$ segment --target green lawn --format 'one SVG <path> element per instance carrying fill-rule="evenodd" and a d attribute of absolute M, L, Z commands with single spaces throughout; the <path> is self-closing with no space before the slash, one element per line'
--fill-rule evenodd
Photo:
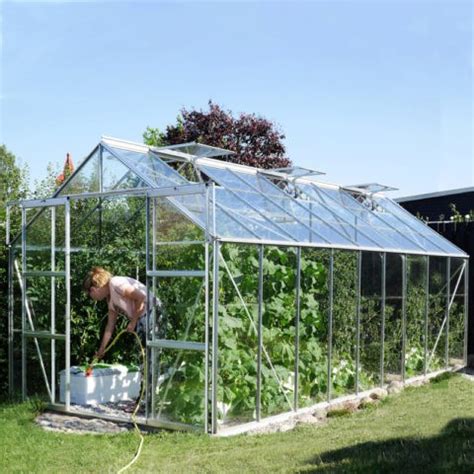
<path fill-rule="evenodd" d="M 387 472 L 447 472 L 474 473 L 474 383 L 456 375 L 419 388 L 408 388 L 400 395 L 391 397 L 377 406 L 343 417 L 331 418 L 324 426 L 302 426 L 290 432 L 257 436 L 243 436 L 221 439 L 198 435 L 175 433 L 147 434 L 141 457 L 128 472 Z M 133 433 L 100 436 L 58 434 L 44 431 L 33 423 L 34 404 L 13 405 L 4 403 L 0 408 L 0 472 L 115 472 L 130 461 L 139 440 Z"/>

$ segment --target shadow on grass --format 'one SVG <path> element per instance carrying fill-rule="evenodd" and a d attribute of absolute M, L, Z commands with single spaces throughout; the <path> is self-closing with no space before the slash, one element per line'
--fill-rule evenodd
<path fill-rule="evenodd" d="M 474 473 L 474 418 L 461 418 L 453 420 L 446 425 L 438 436 L 427 438 L 397 438 L 384 441 L 363 443 L 350 447 L 324 453 L 312 461 L 313 466 L 304 472 L 332 472 L 385 473 L 439 473 Z"/>

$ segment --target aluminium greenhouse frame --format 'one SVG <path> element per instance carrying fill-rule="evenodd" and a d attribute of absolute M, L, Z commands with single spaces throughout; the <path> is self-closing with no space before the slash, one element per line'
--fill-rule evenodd
<path fill-rule="evenodd" d="M 151 362 L 146 379 L 146 414 L 144 423 L 153 426 L 181 429 L 192 429 L 191 425 L 154 418 L 154 405 L 155 391 L 150 389 L 150 382 L 155 376 L 155 352 L 164 349 L 203 352 L 205 376 L 204 385 L 203 430 L 207 433 L 219 433 L 218 385 L 219 375 L 219 271 L 224 272 L 230 279 L 246 315 L 253 321 L 238 285 L 221 252 L 221 245 L 236 244 L 258 246 L 258 269 L 257 320 L 253 327 L 257 334 L 255 421 L 259 423 L 263 419 L 261 398 L 263 361 L 267 362 L 289 405 L 289 412 L 299 411 L 298 393 L 299 381 L 301 262 L 303 248 L 327 249 L 329 253 L 327 285 L 328 289 L 327 391 L 325 398 L 328 402 L 334 400 L 331 383 L 333 346 L 335 251 L 355 252 L 356 260 L 355 395 L 362 391 L 359 378 L 360 368 L 362 259 L 365 253 L 379 255 L 381 268 L 380 295 L 380 385 L 385 386 L 384 366 L 387 254 L 397 254 L 401 261 L 401 316 L 402 326 L 401 377 L 404 382 L 406 373 L 405 362 L 408 270 L 407 259 L 414 255 L 425 259 L 425 287 L 423 376 L 430 372 L 431 359 L 438 346 L 444 343 L 444 369 L 449 368 L 449 335 L 450 311 L 462 281 L 464 288 L 464 328 L 463 363 L 467 358 L 468 268 L 466 255 L 462 253 L 426 250 L 416 241 L 412 248 L 382 248 L 371 235 L 365 235 L 367 241 L 376 245 L 332 243 L 312 226 L 324 219 L 309 205 L 290 196 L 293 207 L 289 208 L 275 199 L 274 206 L 288 219 L 299 220 L 296 213 L 291 216 L 291 209 L 303 209 L 309 216 L 308 222 L 300 220 L 301 228 L 310 235 L 307 242 L 295 239 L 281 223 L 273 222 L 262 210 L 230 188 L 229 194 L 258 217 L 261 227 L 272 226 L 274 235 L 280 234 L 282 240 L 260 238 L 255 229 L 249 227 L 247 234 L 253 234 L 255 238 L 220 235 L 218 221 L 219 210 L 233 222 L 239 219 L 219 202 L 217 191 L 223 185 L 214 179 L 207 182 L 158 186 L 142 175 L 146 187 L 135 189 L 105 190 L 102 163 L 99 168 L 99 191 L 60 196 L 73 174 L 53 198 L 41 200 L 26 200 L 8 204 L 7 210 L 7 245 L 9 249 L 8 325 L 9 333 L 9 388 L 13 390 L 15 376 L 13 354 L 15 334 L 21 336 L 21 355 L 22 397 L 27 398 L 26 347 L 28 339 L 35 343 L 52 408 L 70 412 L 71 277 L 70 256 L 70 236 L 71 201 L 95 198 L 141 196 L 146 199 L 146 283 L 149 290 L 155 288 L 157 279 L 173 277 L 184 278 L 204 278 L 205 318 L 204 338 L 203 342 L 157 339 L 153 330 L 147 340 L 147 357 Z M 263 293 L 264 251 L 271 246 L 295 249 L 296 259 L 296 276 L 294 317 L 295 327 L 294 351 L 295 355 L 293 389 L 289 397 L 273 366 L 263 341 L 263 317 L 265 310 Z M 164 199 L 188 219 L 201 227 L 204 232 L 204 268 L 183 270 L 164 270 L 156 268 L 156 225 L 154 208 L 160 199 Z M 31 222 L 27 220 L 27 210 L 51 208 L 51 265 L 48 271 L 29 271 L 27 265 L 27 229 Z M 100 163 L 103 159 L 102 152 L 112 150 L 113 146 L 161 153 L 161 159 L 169 158 L 189 164 L 201 172 L 206 166 L 229 170 L 235 182 L 244 181 L 240 173 L 251 173 L 243 167 L 205 157 L 193 156 L 180 150 L 180 146 L 154 150 L 140 145 L 105 138 L 93 151 L 90 156 L 99 151 Z M 440 329 L 430 356 L 428 345 L 428 323 L 430 311 L 430 258 L 446 258 L 445 312 Z M 35 330 L 27 299 L 28 277 L 51 277 L 51 327 L 49 331 Z M 63 341 L 65 345 L 66 396 L 64 405 L 58 404 L 56 398 L 55 346 L 57 341 Z M 56 333 L 55 279 L 65 278 L 66 303 L 64 308 L 65 334 Z M 16 241 L 10 238 L 11 207 L 21 207 L 21 270 L 14 259 L 13 247 Z M 64 272 L 56 269 L 56 208 L 64 208 Z M 303 177 L 292 179 L 290 174 L 282 171 L 260 173 L 284 180 L 296 188 L 302 182 L 324 194 L 324 188 Z M 51 383 L 49 384 L 37 339 L 51 340 Z M 21 329 L 14 326 L 14 278 L 18 276 L 21 292 Z M 179 200 L 184 196 L 195 196 L 202 203 L 204 219 L 194 214 Z M 339 222 L 344 220 L 332 207 L 333 202 L 329 198 L 322 207 Z M 464 260 L 456 275 L 451 272 L 452 258 Z M 263 203 L 273 199 L 254 186 L 249 186 L 255 193 L 261 194 Z M 403 231 L 392 223 L 388 223 L 394 234 L 403 236 Z M 333 233 L 348 239 L 342 227 Z M 374 214 L 373 222 L 383 221 L 383 217 Z M 367 225 L 363 230 L 355 229 L 356 233 L 367 234 Z M 275 194 L 286 193 L 275 186 Z M 87 158 L 74 174 L 79 173 Z M 310 241 L 315 237 L 321 237 L 320 241 Z M 364 194 L 364 190 L 360 187 L 357 192 Z"/>

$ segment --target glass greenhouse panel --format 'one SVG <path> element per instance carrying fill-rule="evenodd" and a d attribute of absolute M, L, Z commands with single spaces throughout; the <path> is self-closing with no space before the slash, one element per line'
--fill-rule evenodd
<path fill-rule="evenodd" d="M 293 234 L 301 241 L 317 242 L 322 241 L 328 243 L 339 243 L 343 245 L 352 245 L 355 243 L 348 234 L 341 229 L 337 229 L 331 226 L 332 215 L 324 208 L 314 203 L 305 203 L 304 201 L 296 200 L 281 191 L 267 179 L 261 176 L 243 173 L 231 172 L 246 183 L 251 194 L 256 194 L 263 195 L 266 206 L 275 206 L 275 215 L 278 215 L 278 210 L 280 210 L 288 216 L 294 216 L 299 223 L 294 229 L 297 233 Z"/>
<path fill-rule="evenodd" d="M 403 313 L 402 309 L 403 305 L 403 274 L 402 255 L 394 254 L 386 254 L 386 286 L 385 290 L 386 294 L 385 314 L 384 363 L 384 381 L 388 383 L 402 380 L 402 359 L 403 337 Z"/>
<path fill-rule="evenodd" d="M 204 300 L 205 296 L 204 285 L 204 278 L 184 277 L 149 278 L 152 293 L 160 299 L 162 307 L 162 311 L 158 311 L 157 318 L 155 325 L 156 329 L 155 338 L 160 338 L 170 340 L 174 340 L 196 342 L 204 342 L 205 338 L 205 309 Z"/>
<path fill-rule="evenodd" d="M 331 398 L 356 393 L 356 332 L 357 310 L 357 252 L 349 251 L 334 251 L 334 279 L 333 302 L 333 317 L 331 371 Z"/>
<path fill-rule="evenodd" d="M 125 189 L 146 187 L 147 185 L 140 177 L 108 151 L 105 148 L 102 153 L 102 158 L 103 174 L 102 183 L 103 191 L 108 191 L 121 189 Z"/>
<path fill-rule="evenodd" d="M 19 275 L 16 271 L 14 265 L 13 269 L 14 273 L 12 283 L 12 302 L 13 308 L 12 327 L 13 331 L 12 350 L 12 360 L 13 380 L 11 380 L 12 385 L 11 389 L 13 394 L 21 394 L 21 384 L 22 380 L 21 376 L 22 370 L 22 336 L 21 332 L 22 328 L 22 298 Z M 17 241 L 12 246 L 12 262 L 17 262 L 17 267 L 19 270 L 21 263 L 21 242 Z"/>
<path fill-rule="evenodd" d="M 325 207 L 315 202 L 310 202 L 298 199 L 295 201 L 301 206 L 308 210 L 310 222 L 318 228 L 321 221 L 325 223 L 331 231 L 348 240 L 353 246 L 360 246 L 377 249 L 386 246 L 388 242 L 379 242 L 383 239 L 371 236 L 372 232 L 368 232 L 367 226 L 362 225 L 356 221 L 358 220 L 353 218 L 354 223 L 347 221 L 342 217 L 338 216 L 337 209 L 333 208 L 329 210 Z"/>
<path fill-rule="evenodd" d="M 450 309 L 449 328 L 449 366 L 460 368 L 465 364 L 464 360 L 465 342 L 465 301 L 464 296 L 455 296 L 452 301 L 452 304 Z"/>
<path fill-rule="evenodd" d="M 205 359 L 203 351 L 167 349 L 161 349 L 151 349 L 156 353 L 153 392 L 152 418 L 164 422 L 183 423 L 204 428 L 205 398 Z"/>
<path fill-rule="evenodd" d="M 359 390 L 367 390 L 376 386 L 380 385 L 382 340 L 381 338 L 382 322 L 382 304 L 381 300 L 382 290 L 382 259 L 380 253 L 363 252 L 361 263 L 361 291 L 360 314 L 360 334 L 359 357 Z"/>
<path fill-rule="evenodd" d="M 65 342 L 57 340 L 53 341 L 41 338 L 26 337 L 26 392 L 28 397 L 38 397 L 44 401 L 60 403 L 60 373 L 65 369 Z M 53 363 L 53 352 L 54 354 L 54 366 Z"/>
<path fill-rule="evenodd" d="M 153 153 L 157 153 L 158 154 L 163 153 L 169 155 L 176 152 L 181 153 L 185 153 L 194 157 L 220 157 L 234 154 L 234 152 L 224 149 L 212 146 L 194 142 L 179 144 L 175 145 L 171 145 L 153 149 Z"/>
<path fill-rule="evenodd" d="M 174 206 L 175 210 L 182 214 L 182 210 L 184 210 L 193 217 L 194 221 L 198 223 L 201 227 L 205 228 L 209 218 L 209 228 L 211 228 L 212 221 L 211 220 L 211 203 L 206 204 L 206 193 L 200 194 L 185 194 L 172 196 L 165 198 L 168 203 Z M 209 205 L 209 213 L 207 216 L 207 209 Z"/>
<path fill-rule="evenodd" d="M 50 331 L 51 327 L 51 319 L 52 311 L 56 310 L 60 312 L 61 318 L 57 318 L 56 328 L 59 332 L 60 325 L 64 330 L 64 324 L 61 324 L 60 319 L 64 319 L 64 306 L 61 308 L 56 308 L 57 304 L 54 302 L 54 309 L 52 305 L 52 296 L 59 291 L 64 291 L 64 278 L 56 278 L 53 280 L 51 277 L 37 276 L 26 278 L 26 296 L 27 300 L 26 331 Z M 56 280 L 54 289 L 52 291 L 52 281 Z"/>
<path fill-rule="evenodd" d="M 466 321 L 465 314 L 465 265 L 469 261 L 459 258 L 451 258 L 451 274 L 450 297 L 449 325 L 448 329 L 449 335 L 448 347 L 449 355 L 448 362 L 451 367 L 456 367 L 464 365 L 465 337 L 465 325 Z"/>
<path fill-rule="evenodd" d="M 258 247 L 246 245 L 222 244 L 221 249 L 219 296 L 218 361 L 217 412 L 218 423 L 223 427 L 237 423 L 255 420 L 256 416 L 257 381 L 258 323 L 259 265 Z"/>
<path fill-rule="evenodd" d="M 295 350 L 296 292 L 296 254 L 294 248 L 272 247 L 265 247 L 264 251 L 263 274 L 263 297 L 264 301 L 263 322 L 262 389 L 261 396 L 262 416 L 267 416 L 289 411 L 294 407 L 295 370 Z"/>
<path fill-rule="evenodd" d="M 65 325 L 64 319 L 65 313 L 65 277 L 60 277 L 52 278 L 48 276 L 33 276 L 26 278 L 27 313 L 26 326 L 28 331 L 50 331 L 52 323 L 52 315 L 55 314 L 55 323 L 56 331 L 60 333 L 64 333 Z"/>
<path fill-rule="evenodd" d="M 325 218 L 332 226 L 345 234 L 358 245 L 377 248 L 389 248 L 394 245 L 386 238 L 374 232 L 372 228 L 360 218 L 359 213 L 355 213 L 351 210 L 343 206 L 337 198 L 332 196 L 332 189 L 326 190 L 314 184 L 310 184 L 298 183 L 297 188 L 299 192 L 303 192 L 312 202 L 298 200 L 301 202 L 306 202 L 307 206 L 313 205 L 316 211 L 323 209 Z"/>
<path fill-rule="evenodd" d="M 53 227 L 54 221 L 51 216 L 56 212 L 54 208 L 45 208 L 38 210 L 38 209 L 26 209 L 26 219 L 28 223 L 26 231 L 26 271 L 51 271 L 52 259 L 54 244 L 52 239 L 54 239 L 54 231 L 56 226 Z M 19 261 L 19 266 L 21 270 L 21 261 Z M 64 238 L 61 234 L 59 238 Z"/>
<path fill-rule="evenodd" d="M 410 240 L 395 228 L 390 226 L 370 208 L 359 202 L 348 193 L 340 189 L 318 186 L 314 184 L 310 184 L 306 185 L 298 183 L 298 188 L 302 188 L 306 194 L 313 199 L 319 200 L 346 219 L 352 226 L 373 240 L 369 247 L 397 250 L 403 249 L 406 250 L 420 251 L 420 247 Z"/>
<path fill-rule="evenodd" d="M 406 308 L 406 336 L 405 359 L 405 371 L 406 377 L 410 377 L 423 374 L 425 361 L 425 330 L 427 311 L 427 257 L 417 256 L 407 256 L 407 285 Z"/>
<path fill-rule="evenodd" d="M 267 181 L 267 184 L 278 194 L 266 195 L 262 194 L 257 185 L 261 188 L 264 179 L 244 173 L 239 173 L 226 169 L 201 166 L 201 170 L 226 189 L 231 190 L 237 198 L 233 203 L 233 209 L 239 205 L 238 201 L 243 201 L 261 215 L 282 233 L 287 236 L 285 240 L 295 240 L 303 242 L 336 243 L 343 245 L 352 245 L 351 241 L 327 225 L 324 221 L 309 213 L 308 209 L 298 203 L 290 197 L 282 193 Z"/>
<path fill-rule="evenodd" d="M 329 327 L 329 281 L 330 251 L 308 248 L 302 248 L 301 253 L 300 313 L 299 335 L 298 398 L 298 407 L 305 407 L 326 400 L 328 391 L 328 349 Z"/>
<path fill-rule="evenodd" d="M 377 203 L 381 205 L 387 212 L 382 214 L 395 225 L 406 233 L 412 239 L 424 248 L 426 252 L 442 253 L 458 255 L 461 257 L 465 256 L 464 252 L 442 237 L 425 224 L 411 214 L 396 203 L 386 197 L 378 196 L 375 199 Z"/>
<path fill-rule="evenodd" d="M 172 168 L 164 163 L 159 157 L 149 152 L 149 153 L 126 150 L 119 148 L 107 146 L 103 148 L 107 150 L 126 165 L 139 176 L 145 180 L 150 185 L 154 187 L 164 187 L 173 186 L 177 184 L 188 184 L 188 181 Z"/>
<path fill-rule="evenodd" d="M 72 200 L 70 203 L 71 208 L 70 217 L 70 245 L 73 251 L 81 249 L 92 248 L 96 248 L 97 244 L 101 242 L 101 231 L 100 208 L 102 200 L 98 198 L 90 199 Z M 58 243 L 64 243 L 65 236 L 64 233 L 57 233 Z"/>
<path fill-rule="evenodd" d="M 58 192 L 56 196 L 61 196 L 79 194 L 90 192 L 100 192 L 100 158 L 99 147 L 87 160 L 87 161 L 80 165 L 73 175 Z"/>
<path fill-rule="evenodd" d="M 429 304 L 428 331 L 428 337 L 427 372 L 432 372 L 440 369 L 446 366 L 447 322 L 446 314 L 447 302 L 447 286 L 448 282 L 447 273 L 447 258 L 441 257 L 430 257 L 430 283 L 429 287 L 430 291 Z"/>
<path fill-rule="evenodd" d="M 12 353 L 13 358 L 12 363 L 13 377 L 11 390 L 14 395 L 20 397 L 22 392 L 22 336 L 21 332 L 15 332 L 13 335 L 13 355 Z M 21 329 L 21 325 L 20 327 L 15 329 Z"/>
<path fill-rule="evenodd" d="M 50 341 L 46 339 L 27 337 L 26 340 L 26 392 L 28 397 L 38 397 L 45 401 L 50 402 L 51 384 L 51 345 Z"/>
<path fill-rule="evenodd" d="M 13 277 L 11 284 L 12 284 L 13 324 L 13 328 L 16 330 L 21 330 L 22 312 L 21 275 L 21 257 L 22 253 L 21 244 L 18 240 L 11 246 L 11 253 Z"/>
<path fill-rule="evenodd" d="M 107 245 L 114 242 L 114 245 L 120 245 L 124 251 L 143 251 L 145 244 L 145 239 L 146 205 L 144 197 L 122 196 L 103 199 L 99 207 L 96 211 L 99 222 L 98 231 L 99 246 Z"/>
<path fill-rule="evenodd" d="M 232 238 L 244 238 L 285 241 L 294 239 L 289 237 L 286 231 L 280 227 L 278 223 L 274 223 L 266 214 L 238 198 L 234 193 L 222 188 L 216 188 L 216 213 L 217 233 L 219 236 Z"/>
<path fill-rule="evenodd" d="M 152 208 L 150 225 L 155 225 L 155 237 L 157 244 L 179 242 L 186 242 L 204 241 L 204 232 L 202 227 L 205 227 L 205 221 L 198 225 L 180 212 L 178 208 L 171 203 L 174 201 L 164 197 L 162 198 L 154 198 Z M 192 217 L 196 217 L 195 213 Z"/>

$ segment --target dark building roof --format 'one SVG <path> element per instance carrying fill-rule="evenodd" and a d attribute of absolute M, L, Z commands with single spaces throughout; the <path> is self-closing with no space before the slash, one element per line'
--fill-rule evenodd
<path fill-rule="evenodd" d="M 395 200 L 406 209 L 412 213 L 430 221 L 448 220 L 453 213 L 451 206 L 453 203 L 459 212 L 463 215 L 469 214 L 474 208 L 474 187 L 451 190 L 417 195 L 399 198 Z"/>

